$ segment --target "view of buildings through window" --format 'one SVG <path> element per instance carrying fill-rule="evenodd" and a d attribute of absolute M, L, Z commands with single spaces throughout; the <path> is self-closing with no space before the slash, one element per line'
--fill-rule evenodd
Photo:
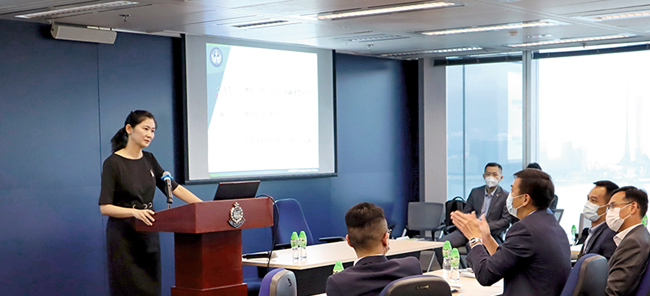
<path fill-rule="evenodd" d="M 484 185 L 483 173 L 485 165 L 490 162 L 496 162 L 502 165 L 504 178 L 499 185 L 509 191 L 513 180 L 513 173 L 522 168 L 522 62 L 510 62 L 447 67 L 447 110 L 448 130 L 447 134 L 448 156 L 448 199 L 457 196 L 467 197 L 472 188 Z"/>
<path fill-rule="evenodd" d="M 566 231 L 573 225 L 579 226 L 579 217 L 594 182 L 600 180 L 611 180 L 620 186 L 631 185 L 645 189 L 650 188 L 650 117 L 646 115 L 650 110 L 650 90 L 647 79 L 647 70 L 650 65 L 650 50 L 632 52 L 543 59 L 537 60 L 538 104 L 538 145 L 539 151 L 538 160 L 544 170 L 553 177 L 558 197 L 558 208 L 565 208 L 561 224 Z"/>

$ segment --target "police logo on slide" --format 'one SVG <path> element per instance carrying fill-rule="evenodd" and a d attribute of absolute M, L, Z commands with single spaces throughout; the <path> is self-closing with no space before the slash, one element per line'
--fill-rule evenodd
<path fill-rule="evenodd" d="M 210 60 L 212 64 L 216 67 L 219 67 L 222 63 L 223 57 L 222 53 L 219 48 L 216 47 L 212 49 L 210 53 Z"/>

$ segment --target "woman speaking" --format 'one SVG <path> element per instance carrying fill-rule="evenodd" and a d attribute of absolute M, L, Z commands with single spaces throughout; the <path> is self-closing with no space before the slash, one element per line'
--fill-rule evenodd
<path fill-rule="evenodd" d="M 106 232 L 110 291 L 112 295 L 161 295 L 161 270 L 159 236 L 157 232 L 136 232 L 128 218 L 134 217 L 150 226 L 154 223 L 153 199 L 156 187 L 166 194 L 166 183 L 161 178 L 164 171 L 151 152 L 142 151 L 153 141 L 156 125 L 154 117 L 149 111 L 137 110 L 129 113 L 124 125 L 111 140 L 113 154 L 104 161 L 101 179 L 101 191 L 99 199 L 100 210 L 103 215 L 109 216 Z M 172 193 L 189 204 L 202 201 L 189 191 L 172 180 Z"/>

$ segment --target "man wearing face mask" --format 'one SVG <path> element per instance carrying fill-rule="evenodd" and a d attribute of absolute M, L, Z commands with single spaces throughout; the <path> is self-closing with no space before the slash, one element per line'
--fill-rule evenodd
<path fill-rule="evenodd" d="M 648 204 L 648 198 L 645 192 L 632 186 L 625 186 L 614 191 L 607 207 L 606 220 L 607 226 L 618 233 L 613 237 L 617 247 L 608 264 L 609 268 L 606 289 L 607 295 L 635 295 L 641 279 L 647 268 L 648 259 L 650 252 L 650 234 L 641 222 L 647 210 Z"/>
<path fill-rule="evenodd" d="M 594 182 L 595 186 L 590 192 L 587 197 L 587 201 L 584 207 L 583 214 L 585 218 L 591 221 L 591 228 L 589 228 L 588 235 L 578 256 L 581 257 L 585 254 L 592 253 L 598 254 L 605 257 L 609 260 L 616 248 L 613 238 L 616 233 L 608 227 L 605 222 L 606 216 L 606 208 L 611 198 L 613 191 L 619 188 L 616 184 L 610 181 L 599 181 Z"/>
<path fill-rule="evenodd" d="M 504 278 L 504 296 L 519 295 L 560 295 L 571 270 L 570 255 L 570 246 L 566 235 L 554 215 L 546 210 L 554 197 L 554 186 L 548 174 L 538 169 L 525 169 L 516 173 L 512 188 L 512 193 L 508 196 L 506 204 L 510 214 L 521 220 L 512 225 L 503 244 L 499 246 L 490 234 L 489 224 L 477 219 L 474 215 L 457 212 L 452 213 L 453 222 L 469 240 L 471 249 L 466 257 L 474 272 L 477 280 L 483 285 L 491 285 Z"/>
<path fill-rule="evenodd" d="M 478 187 L 472 189 L 462 212 L 467 213 L 475 212 L 478 218 L 484 216 L 489 225 L 493 237 L 498 243 L 502 243 L 502 233 L 506 231 L 510 224 L 511 216 L 508 212 L 505 203 L 509 192 L 497 184 L 503 179 L 502 172 L 502 166 L 494 162 L 490 162 L 485 166 L 483 175 L 486 185 Z M 455 231 L 440 238 L 439 241 L 450 241 L 451 246 L 456 248 L 464 246 L 468 243 L 468 239 L 459 231 Z M 441 248 L 435 249 L 436 257 L 442 266 L 442 252 Z"/>

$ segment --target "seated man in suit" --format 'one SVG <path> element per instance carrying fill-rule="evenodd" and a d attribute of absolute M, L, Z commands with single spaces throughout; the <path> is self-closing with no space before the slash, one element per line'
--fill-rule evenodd
<path fill-rule="evenodd" d="M 503 243 L 500 247 L 490 234 L 489 225 L 483 220 L 479 220 L 472 214 L 456 212 L 452 213 L 453 222 L 469 240 L 471 248 L 467 256 L 467 260 L 474 272 L 478 281 L 483 285 L 492 285 L 503 277 L 504 281 L 504 296 L 517 295 L 560 295 L 571 270 L 569 242 L 565 233 L 554 216 L 547 209 L 554 196 L 554 186 L 548 174 L 538 169 L 525 169 L 516 173 L 512 188 L 512 193 L 508 196 L 507 205 L 509 213 L 521 220 L 511 226 Z"/>
<path fill-rule="evenodd" d="M 616 248 L 613 238 L 616 233 L 608 227 L 605 221 L 606 208 L 611 198 L 613 191 L 619 188 L 615 183 L 606 180 L 594 182 L 595 186 L 590 192 L 587 197 L 587 202 L 584 207 L 583 214 L 585 218 L 591 221 L 591 226 L 588 231 L 588 235 L 583 243 L 583 246 L 578 257 L 582 257 L 584 254 L 593 253 L 598 254 L 605 257 L 609 260 Z"/>
<path fill-rule="evenodd" d="M 505 203 L 509 192 L 498 185 L 503 178 L 501 165 L 494 162 L 490 162 L 485 166 L 483 175 L 486 185 L 478 187 L 472 189 L 462 212 L 467 213 L 475 212 L 478 218 L 484 216 L 490 228 L 493 237 L 498 243 L 502 243 L 502 234 L 510 225 L 511 216 L 508 213 Z M 458 248 L 466 245 L 468 241 L 466 237 L 459 231 L 454 231 L 437 240 L 440 241 L 450 241 L 451 246 Z M 435 253 L 439 263 L 442 265 L 442 253 L 441 248 L 436 248 Z"/>
<path fill-rule="evenodd" d="M 386 285 L 394 280 L 409 276 L 422 274 L 421 268 L 418 258 L 410 257 L 388 260 L 385 255 L 389 248 L 388 240 L 389 234 L 383 209 L 371 203 L 364 202 L 354 206 L 346 212 L 345 220 L 348 232 L 346 239 L 349 245 L 355 250 L 358 259 L 353 266 L 330 276 L 327 281 L 326 292 L 328 296 L 379 295 Z"/>
<path fill-rule="evenodd" d="M 606 224 L 610 228 L 618 233 L 613 237 L 617 247 L 609 262 L 609 268 L 606 289 L 607 295 L 635 295 L 641 280 L 647 268 L 648 259 L 650 252 L 650 235 L 645 227 L 641 222 L 647 210 L 648 204 L 648 198 L 646 193 L 632 186 L 625 186 L 614 191 L 607 207 Z"/>

